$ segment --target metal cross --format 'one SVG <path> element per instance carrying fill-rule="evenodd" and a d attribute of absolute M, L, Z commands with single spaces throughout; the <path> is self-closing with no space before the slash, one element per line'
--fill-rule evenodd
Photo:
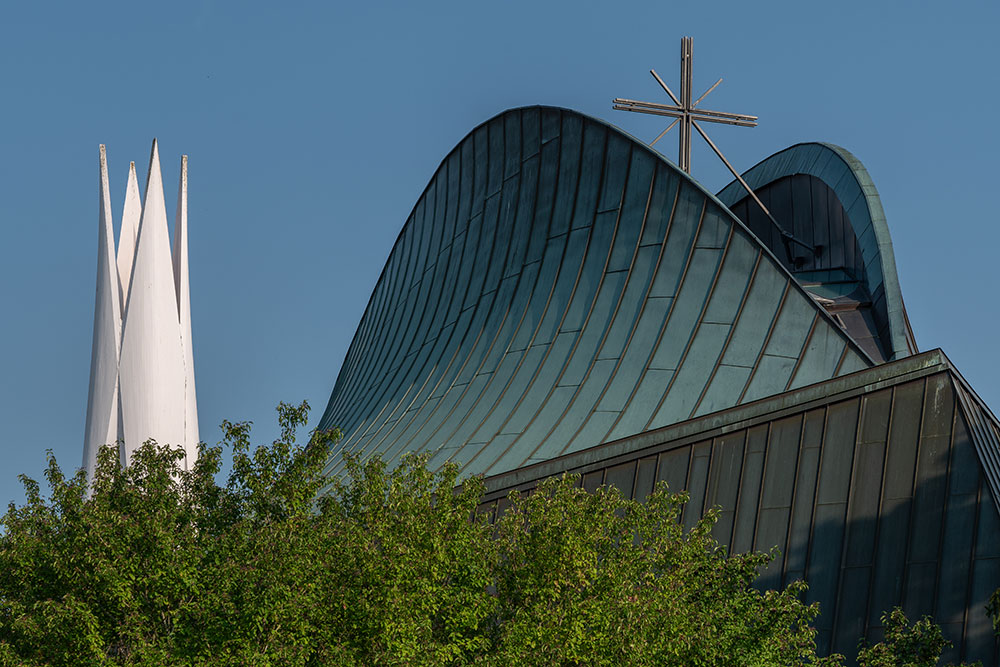
<path fill-rule="evenodd" d="M 653 69 L 649 71 L 674 103 L 674 105 L 647 102 L 618 98 L 614 99 L 613 104 L 614 109 L 671 117 L 676 119 L 649 144 L 654 145 L 671 129 L 679 123 L 681 124 L 679 146 L 679 165 L 685 172 L 691 173 L 691 128 L 694 126 L 724 162 L 724 158 L 699 125 L 698 121 L 713 122 L 748 127 L 756 127 L 758 117 L 749 115 L 698 109 L 697 105 L 722 82 L 721 78 L 696 100 L 692 101 L 693 57 L 693 37 L 681 37 L 680 100 Z"/>
<path fill-rule="evenodd" d="M 700 109 L 698 105 L 722 82 L 721 78 L 696 100 L 692 101 L 693 59 L 693 37 L 681 37 L 680 100 L 652 68 L 650 72 L 675 105 L 655 103 L 619 98 L 613 99 L 613 109 L 670 117 L 676 119 L 649 144 L 654 145 L 671 129 L 680 122 L 680 129 L 678 161 L 681 169 L 690 174 L 691 170 L 691 127 L 697 131 L 772 222 L 781 232 L 788 255 L 793 258 L 788 244 L 794 243 L 818 254 L 818 248 L 804 243 L 782 228 L 766 207 L 705 132 L 698 121 L 719 123 L 747 127 L 756 127 L 758 116 Z"/>

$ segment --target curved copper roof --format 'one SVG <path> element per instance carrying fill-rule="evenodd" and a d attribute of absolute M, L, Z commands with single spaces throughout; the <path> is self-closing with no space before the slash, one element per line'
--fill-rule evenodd
<path fill-rule="evenodd" d="M 866 314 L 870 311 L 869 326 L 876 345 L 867 351 L 879 361 L 897 359 L 918 352 L 905 312 L 889 231 L 881 201 L 872 179 L 860 161 L 846 149 L 827 143 L 802 143 L 787 148 L 761 161 L 743 175 L 744 180 L 760 195 L 783 228 L 821 246 L 816 258 L 802 252 L 793 264 L 766 239 L 749 219 L 758 213 L 756 205 L 747 201 L 745 189 L 734 180 L 717 195 L 719 199 L 748 223 L 776 253 L 802 283 L 831 288 L 837 277 L 818 275 L 824 270 L 846 265 L 862 290 L 853 296 L 855 301 L 867 302 Z M 847 326 L 857 340 L 863 335 L 860 321 L 858 327 Z M 846 227 L 846 235 L 837 230 L 838 223 Z M 788 183 L 788 179 L 796 177 L 798 182 Z M 851 257 L 856 247 L 858 258 Z"/>
<path fill-rule="evenodd" d="M 446 156 L 404 224 L 356 332 L 319 426 L 344 429 L 343 449 L 395 461 L 408 450 L 432 453 L 432 466 L 454 459 L 466 474 L 495 474 L 869 367 L 874 361 L 796 280 L 780 259 L 716 198 L 655 151 L 610 125 L 567 109 L 532 107 L 507 111 L 477 127 Z M 327 472 L 338 475 L 342 462 L 335 452 Z"/>

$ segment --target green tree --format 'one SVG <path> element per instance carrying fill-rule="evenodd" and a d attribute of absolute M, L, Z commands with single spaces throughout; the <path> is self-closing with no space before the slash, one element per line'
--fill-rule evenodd
<path fill-rule="evenodd" d="M 897 607 L 892 610 L 884 613 L 881 618 L 884 636 L 884 640 L 871 646 L 862 642 L 859 648 L 858 660 L 860 667 L 933 667 L 938 664 L 941 652 L 951 644 L 943 636 L 940 628 L 929 617 L 925 617 L 911 624 L 902 610 Z"/>
<path fill-rule="evenodd" d="M 991 596 L 986 607 L 986 611 L 992 622 L 995 634 L 1000 635 L 1000 588 L 998 588 Z"/>
<path fill-rule="evenodd" d="M 307 405 L 278 407 L 281 435 L 273 444 L 252 448 L 250 423 L 223 423 L 224 446 L 202 447 L 196 465 L 184 471 L 179 452 L 148 442 L 122 467 L 113 448 L 103 449 L 89 493 L 83 472 L 67 478 L 50 454 L 45 475 L 50 492 L 44 497 L 37 483 L 25 477 L 26 503 L 8 508 L 0 541 L 0 664 L 23 665 L 829 665 L 840 664 L 840 657 L 817 658 L 811 624 L 819 609 L 799 600 L 805 585 L 798 582 L 781 591 L 758 592 L 751 585 L 772 554 L 730 555 L 711 538 L 715 510 L 685 531 L 678 520 L 686 497 L 659 486 L 643 504 L 623 498 L 613 487 L 587 493 L 571 475 L 545 481 L 530 495 L 511 495 L 509 509 L 499 518 L 482 509 L 483 481 L 475 477 L 460 482 L 453 464 L 432 474 L 421 457 L 408 457 L 390 471 L 381 460 L 346 457 L 347 475 L 323 495 L 325 465 L 338 432 L 314 432 L 306 445 L 296 444 L 296 431 L 306 423 Z M 224 485 L 217 483 L 224 447 L 232 448 L 233 466 Z"/>
<path fill-rule="evenodd" d="M 280 439 L 250 452 L 248 423 L 223 425 L 225 440 L 233 451 L 233 467 L 226 486 L 216 485 L 223 448 L 201 446 L 198 460 L 190 471 L 181 468 L 182 452 L 149 442 L 135 452 L 128 467 L 121 467 L 114 447 L 102 449 L 89 495 L 83 471 L 66 478 L 50 453 L 45 475 L 51 493 L 43 499 L 37 482 L 22 476 L 27 498 L 23 507 L 10 506 L 2 521 L 4 533 L 0 541 L 0 662 L 6 664 L 59 665 L 159 665 L 180 662 L 222 664 L 307 664 L 298 658 L 315 654 L 315 623 L 321 619 L 308 579 L 323 568 L 316 558 L 314 499 L 329 446 L 337 433 L 316 433 L 309 447 L 295 445 L 295 430 L 306 422 L 308 405 L 295 406 L 279 405 Z"/>
<path fill-rule="evenodd" d="M 528 497 L 512 496 L 512 507 L 497 524 L 497 543 L 500 554 L 497 582 L 498 630 L 495 648 L 498 664 L 677 665 L 770 665 L 837 664 L 837 657 L 819 661 L 815 652 L 814 631 L 809 625 L 819 610 L 817 605 L 806 606 L 798 599 L 805 586 L 797 582 L 783 591 L 759 592 L 751 586 L 761 568 L 769 563 L 773 555 L 760 553 L 731 556 L 710 535 L 718 513 L 713 509 L 686 533 L 678 519 L 687 494 L 671 494 L 665 484 L 659 485 L 644 503 L 624 499 L 615 487 L 604 487 L 591 494 L 575 486 L 576 479 L 566 476 L 546 480 Z"/>

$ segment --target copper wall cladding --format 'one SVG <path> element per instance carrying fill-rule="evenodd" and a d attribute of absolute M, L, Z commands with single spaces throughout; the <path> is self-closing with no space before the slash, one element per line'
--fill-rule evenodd
<path fill-rule="evenodd" d="M 911 618 L 931 614 L 954 645 L 942 662 L 963 660 L 997 664 L 996 642 L 983 605 L 1000 583 L 1000 518 L 980 452 L 996 458 L 998 425 L 938 350 L 746 406 L 594 449 L 531 469 L 489 478 L 486 503 L 504 511 L 510 489 L 530 490 L 539 479 L 560 470 L 582 473 L 582 484 L 589 489 L 611 483 L 628 496 L 642 499 L 660 479 L 676 490 L 687 490 L 691 497 L 682 520 L 689 526 L 711 506 L 722 508 L 714 536 L 734 552 L 779 547 L 782 554 L 760 579 L 761 588 L 775 588 L 801 578 L 809 583 L 808 601 L 819 601 L 823 612 L 817 621 L 819 649 L 852 655 L 861 636 L 877 639 L 880 613 L 900 604 Z"/>

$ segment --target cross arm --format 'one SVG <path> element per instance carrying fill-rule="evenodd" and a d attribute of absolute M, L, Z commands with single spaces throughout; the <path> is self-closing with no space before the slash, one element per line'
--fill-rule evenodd
<path fill-rule="evenodd" d="M 651 106 L 651 103 L 635 104 L 632 100 L 615 99 L 612 109 L 629 111 L 676 118 L 683 118 L 686 114 L 680 109 L 666 105 Z M 753 120 L 747 120 L 743 117 L 732 118 L 703 115 L 701 110 L 687 114 L 691 119 L 746 127 L 754 127 L 758 124 Z"/>
<path fill-rule="evenodd" d="M 758 120 L 758 116 L 702 109 L 696 109 L 692 108 L 687 111 L 693 115 L 704 116 L 706 117 L 701 119 L 711 122 L 717 122 L 713 119 L 718 118 L 748 122 L 754 122 Z M 635 100 L 624 98 L 615 98 L 612 104 L 619 105 L 626 105 L 638 107 L 645 109 L 652 109 L 666 111 L 672 111 L 676 113 L 682 113 L 686 110 L 680 106 L 671 105 Z"/>
<path fill-rule="evenodd" d="M 659 84 L 670 97 L 676 105 L 680 106 L 680 102 L 671 90 L 658 74 L 652 69 L 650 69 L 650 73 L 656 80 Z"/>
<path fill-rule="evenodd" d="M 695 128 L 750 196 L 757 204 L 780 234 L 787 250 L 789 245 L 793 243 L 806 249 L 818 256 L 819 252 L 818 247 L 805 243 L 783 228 L 781 226 L 753 190 L 729 162 L 722 153 L 697 122 L 692 122 Z M 789 257 L 791 260 L 791 252 L 789 251 Z"/>

